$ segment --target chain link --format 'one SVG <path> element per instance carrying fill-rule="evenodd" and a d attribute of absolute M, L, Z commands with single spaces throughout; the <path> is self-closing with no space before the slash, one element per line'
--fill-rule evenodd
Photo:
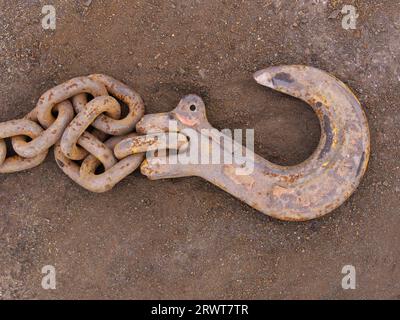
<path fill-rule="evenodd" d="M 48 149 L 45 148 L 32 157 L 30 158 L 25 158 L 19 155 L 6 158 L 7 150 L 4 138 L 14 137 L 23 135 L 32 139 L 39 137 L 44 132 L 40 125 L 33 121 L 28 119 L 18 119 L 0 123 L 0 173 L 10 173 L 28 169 L 35 167 L 43 162 L 47 155 Z"/>

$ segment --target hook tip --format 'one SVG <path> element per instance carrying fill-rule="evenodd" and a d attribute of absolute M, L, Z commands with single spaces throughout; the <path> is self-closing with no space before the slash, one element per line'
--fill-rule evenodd
<path fill-rule="evenodd" d="M 273 84 L 271 80 L 272 79 L 271 74 L 268 70 L 269 69 L 265 69 L 257 71 L 253 74 L 253 78 L 254 78 L 256 82 L 262 85 L 269 87 L 271 87 Z"/>

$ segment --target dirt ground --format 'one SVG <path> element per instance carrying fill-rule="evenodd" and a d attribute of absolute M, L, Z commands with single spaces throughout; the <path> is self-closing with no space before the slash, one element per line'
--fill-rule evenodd
<path fill-rule="evenodd" d="M 271 65 L 286 64 L 306 64 L 328 71 L 350 86 L 365 107 L 371 130 L 372 152 L 368 170 L 357 192 L 341 207 L 323 218 L 305 223 L 281 222 L 260 213 L 199 178 L 151 181 L 136 172 L 105 194 L 94 194 L 82 189 L 60 171 L 51 152 L 42 166 L 25 172 L 0 176 L 0 298 L 94 299 L 195 299 L 301 299 L 400 298 L 400 217 L 399 213 L 400 179 L 399 87 L 400 77 L 400 0 L 335 1 L 319 0 L 288 1 L 268 0 L 156 0 L 74 1 L 0 0 L 0 122 L 21 117 L 31 110 L 42 93 L 55 85 L 75 76 L 96 73 L 105 73 L 123 81 L 140 93 L 146 103 L 146 113 L 170 111 L 186 93 L 197 93 L 206 100 L 209 121 L 217 128 L 255 128 L 256 152 L 278 164 L 296 164 L 307 158 L 318 144 L 320 130 L 317 118 L 306 104 L 258 85 L 252 78 L 253 72 Z M 356 31 L 342 29 L 340 11 L 344 4 L 354 4 L 359 15 Z M 41 9 L 44 4 L 53 4 L 57 11 L 56 31 L 43 30 Z M 57 290 L 43 290 L 41 268 L 46 265 L 54 265 L 57 273 Z M 354 265 L 357 273 L 356 290 L 342 290 L 343 265 Z"/>

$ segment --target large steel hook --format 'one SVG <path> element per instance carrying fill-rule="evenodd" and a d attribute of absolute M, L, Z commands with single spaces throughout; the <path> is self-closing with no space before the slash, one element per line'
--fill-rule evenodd
<path fill-rule="evenodd" d="M 354 192 L 367 168 L 370 151 L 370 139 L 367 119 L 358 100 L 345 84 L 323 71 L 311 67 L 294 65 L 270 67 L 255 73 L 254 78 L 260 84 L 305 101 L 312 107 L 318 117 L 321 127 L 321 139 L 315 152 L 304 162 L 295 166 L 281 166 L 271 163 L 260 156 L 254 155 L 254 170 L 247 174 L 238 174 L 241 165 L 224 163 L 201 165 L 176 163 L 172 161 L 160 161 L 159 157 L 148 157 L 141 167 L 142 173 L 152 179 L 169 178 L 187 176 L 199 176 L 207 180 L 267 215 L 283 220 L 298 221 L 310 220 L 326 214 L 338 207 Z M 199 96 L 190 95 L 183 98 L 175 109 L 169 113 L 146 115 L 137 125 L 137 131 L 142 134 L 171 131 L 168 124 L 172 119 L 177 122 L 177 132 L 185 133 L 185 129 L 190 128 L 204 138 L 203 129 L 212 129 L 206 138 L 215 141 L 223 153 L 227 151 L 221 142 L 223 134 L 212 127 L 207 120 L 204 103 Z M 193 147 L 191 137 L 188 150 Z M 251 150 L 245 150 L 250 154 Z"/>

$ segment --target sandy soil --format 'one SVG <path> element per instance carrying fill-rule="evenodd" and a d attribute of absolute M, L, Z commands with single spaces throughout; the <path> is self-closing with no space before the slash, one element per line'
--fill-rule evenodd
<path fill-rule="evenodd" d="M 57 27 L 55 32 L 41 28 L 41 7 L 49 1 L 26 0 L 0 1 L 0 121 L 21 117 L 32 109 L 42 93 L 53 86 L 75 76 L 101 72 L 122 80 L 139 92 L 145 101 L 147 113 L 170 111 L 184 94 L 195 93 L 205 98 L 209 120 L 217 128 L 255 128 L 257 152 L 272 161 L 281 164 L 296 164 L 307 158 L 317 145 L 320 132 L 317 118 L 305 104 L 257 85 L 252 78 L 253 71 L 272 65 L 283 64 L 306 64 L 326 70 L 341 79 L 352 88 L 366 109 L 371 131 L 372 153 L 369 169 L 358 190 L 343 206 L 323 218 L 305 223 L 284 223 L 263 215 L 198 177 L 151 182 L 138 173 L 131 175 L 109 192 L 101 195 L 87 192 L 75 184 L 57 168 L 51 152 L 44 164 L 26 172 L 0 176 L 0 298 L 135 298 L 218 298 L 297 299 L 400 298 L 400 217 L 399 212 L 400 180 L 399 88 L 400 74 L 400 0 L 333 1 L 321 0 L 288 1 L 134 0 L 94 0 L 88 6 L 79 1 L 53 1 L 57 10 Z M 356 30 L 344 30 L 341 25 L 343 3 L 357 6 L 359 16 Z M 357 290 L 346 290 L 341 288 L 342 266 L 352 264 L 357 269 Z M 57 290 L 43 290 L 41 268 L 49 263 L 57 269 Z"/>

